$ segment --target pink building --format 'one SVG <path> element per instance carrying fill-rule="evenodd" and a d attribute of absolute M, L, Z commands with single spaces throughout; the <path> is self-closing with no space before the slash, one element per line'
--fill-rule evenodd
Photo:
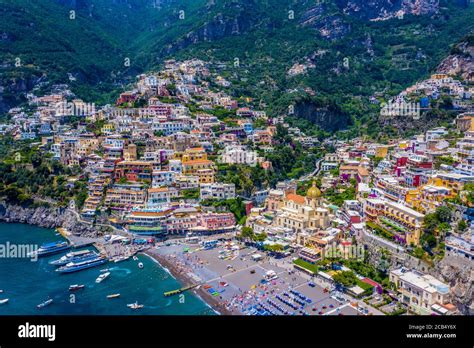
<path fill-rule="evenodd" d="M 236 222 L 233 213 L 204 213 L 199 216 L 198 221 L 199 226 L 209 231 L 214 231 L 227 230 L 234 227 Z"/>

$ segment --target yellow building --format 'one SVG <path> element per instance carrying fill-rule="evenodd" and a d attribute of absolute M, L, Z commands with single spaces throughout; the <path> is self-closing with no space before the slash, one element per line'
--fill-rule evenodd
<path fill-rule="evenodd" d="M 137 147 L 136 145 L 131 143 L 131 144 L 124 148 L 123 153 L 125 161 L 135 161 L 138 159 L 137 152 Z"/>
<path fill-rule="evenodd" d="M 400 141 L 398 145 L 400 149 L 402 149 L 403 150 L 408 148 L 409 146 L 409 141 L 407 141 L 403 140 L 405 141 Z"/>
<path fill-rule="evenodd" d="M 199 178 L 199 183 L 201 184 L 210 183 L 214 183 L 215 181 L 215 173 L 213 169 L 200 169 L 195 173 Z"/>
<path fill-rule="evenodd" d="M 114 125 L 111 123 L 106 123 L 108 124 L 103 124 L 105 125 L 101 128 L 101 132 L 105 134 L 109 134 L 113 133 L 114 129 Z"/>
<path fill-rule="evenodd" d="M 454 198 L 456 194 L 453 189 L 445 186 L 441 185 L 441 180 L 435 178 L 429 180 L 428 184 L 419 187 L 415 189 L 409 190 L 406 195 L 406 203 L 411 207 L 416 210 L 424 213 L 428 213 L 433 211 L 443 204 L 444 200 Z"/>
<path fill-rule="evenodd" d="M 182 162 L 183 172 L 183 174 L 188 175 L 197 174 L 198 171 L 201 170 L 209 169 L 214 170 L 214 162 L 209 160 L 192 160 L 190 161 Z"/>
<path fill-rule="evenodd" d="M 283 200 L 283 206 L 278 210 L 275 224 L 280 227 L 290 228 L 296 232 L 302 232 L 306 229 L 323 229 L 329 227 L 329 213 L 328 209 L 321 207 L 321 193 L 313 181 L 313 186 L 308 191 L 306 197 L 292 193 L 288 193 Z"/>
<path fill-rule="evenodd" d="M 207 160 L 207 154 L 203 148 L 201 147 L 197 147 L 199 148 L 192 148 L 186 149 L 184 153 L 182 153 L 181 158 L 182 162 L 196 161 L 199 160 Z"/>
<path fill-rule="evenodd" d="M 463 190 L 466 183 L 473 182 L 472 177 L 467 175 L 455 173 L 438 173 L 435 177 L 431 179 L 432 185 L 438 186 L 442 186 L 447 188 L 452 189 L 454 196 L 458 194 Z"/>
<path fill-rule="evenodd" d="M 388 152 L 388 146 L 381 145 L 377 145 L 375 149 L 375 157 L 384 158 L 387 156 Z"/>
<path fill-rule="evenodd" d="M 410 208 L 398 203 L 386 201 L 384 205 L 383 216 L 379 216 L 379 220 L 386 221 L 388 218 L 389 223 L 397 225 L 396 229 L 403 232 L 407 245 L 413 244 L 418 247 L 420 239 L 424 217 L 424 215 Z"/>

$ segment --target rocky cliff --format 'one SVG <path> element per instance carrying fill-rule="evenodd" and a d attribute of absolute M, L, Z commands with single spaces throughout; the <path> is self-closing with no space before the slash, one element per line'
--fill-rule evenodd
<path fill-rule="evenodd" d="M 432 274 L 443 280 L 451 286 L 452 297 L 452 301 L 457 307 L 461 313 L 472 315 L 474 314 L 474 262 L 473 262 L 462 257 L 447 255 L 441 262 L 437 264 Z"/>
<path fill-rule="evenodd" d="M 41 81 L 41 77 L 37 75 L 33 74 L 21 74 L 17 76 L 8 76 L 13 74 L 5 72 L 4 74 L 0 74 L 0 114 L 6 112 L 11 108 L 20 103 L 25 101 L 25 94 L 33 89 L 33 87 Z"/>
<path fill-rule="evenodd" d="M 342 38 L 351 31 L 350 21 L 353 19 L 365 21 L 373 21 L 386 20 L 392 18 L 401 18 L 406 15 L 432 15 L 438 13 L 439 9 L 439 0 L 396 0 L 392 1 L 382 0 L 336 0 L 336 8 L 327 2 L 321 1 L 309 7 L 304 13 L 300 22 L 301 25 L 311 27 L 317 30 L 321 36 L 330 40 L 334 40 Z"/>
<path fill-rule="evenodd" d="M 465 40 L 458 44 L 451 50 L 451 54 L 441 62 L 437 69 L 438 73 L 444 73 L 449 75 L 458 76 L 465 80 L 472 82 L 474 81 L 474 34 L 468 36 Z"/>
<path fill-rule="evenodd" d="M 312 99 L 303 99 L 295 104 L 294 109 L 294 116 L 305 119 L 319 126 L 323 129 L 331 132 L 347 128 L 347 126 L 352 124 L 352 120 L 349 115 L 342 112 L 335 104 L 323 105 L 319 105 L 319 103 L 311 100 Z"/>
<path fill-rule="evenodd" d="M 62 227 L 66 229 L 70 232 L 75 235 L 86 237 L 93 237 L 102 232 L 111 232 L 106 226 L 95 226 L 90 223 L 80 221 L 75 213 L 67 209 L 63 208 L 37 207 L 33 208 L 25 208 L 20 206 L 0 204 L 0 221 L 24 223 L 38 226 L 46 228 L 55 228 Z"/>

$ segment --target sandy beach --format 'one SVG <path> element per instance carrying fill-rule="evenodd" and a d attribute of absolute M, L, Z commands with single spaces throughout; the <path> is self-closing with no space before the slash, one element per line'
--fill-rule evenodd
<path fill-rule="evenodd" d="M 143 252 L 145 254 L 152 258 L 171 273 L 171 275 L 179 281 L 183 287 L 197 284 L 198 283 L 185 273 L 175 264 L 168 259 L 163 255 L 160 254 L 157 249 L 151 248 Z M 225 306 L 201 287 L 191 290 L 212 308 L 216 312 L 220 315 L 236 315 L 236 314 L 226 309 Z"/>

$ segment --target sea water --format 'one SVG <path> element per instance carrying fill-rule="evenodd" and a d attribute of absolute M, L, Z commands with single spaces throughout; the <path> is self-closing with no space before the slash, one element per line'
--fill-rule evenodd
<path fill-rule="evenodd" d="M 8 298 L 9 302 L 0 306 L 0 315 L 211 315 L 215 312 L 199 298 L 190 292 L 185 292 L 180 296 L 164 297 L 163 292 L 180 288 L 181 284 L 157 263 L 145 255 L 138 255 L 138 261 L 131 259 L 117 263 L 110 262 L 96 267 L 69 274 L 61 274 L 55 271 L 56 267 L 47 262 L 59 258 L 68 251 L 61 253 L 39 258 L 35 262 L 28 258 L 0 257 L 0 291 L 0 300 Z M 65 239 L 52 230 L 23 224 L 0 223 L 0 245 L 38 245 Z M 95 279 L 101 274 L 100 269 L 110 268 L 111 275 L 99 284 L 95 283 Z M 38 310 L 36 306 L 50 298 L 53 299 L 53 304 Z M 69 286 L 74 284 L 83 284 L 86 288 L 72 292 L 69 291 Z M 135 302 L 145 305 L 143 309 L 133 310 L 126 305 Z M 107 295 L 120 293 L 120 297 L 107 300 Z M 137 266 L 140 261 L 145 266 L 141 269 Z M 94 250 L 92 246 L 81 249 Z"/>

